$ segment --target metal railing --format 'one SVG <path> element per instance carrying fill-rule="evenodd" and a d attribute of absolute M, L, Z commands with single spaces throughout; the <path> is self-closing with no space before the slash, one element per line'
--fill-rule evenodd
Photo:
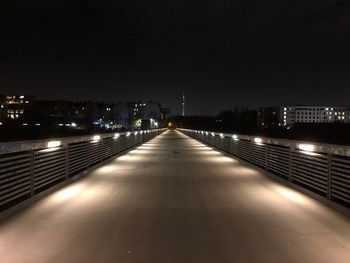
<path fill-rule="evenodd" d="M 317 144 L 304 142 L 251 136 L 184 129 L 178 129 L 189 136 L 209 145 L 213 146 L 234 156 L 249 162 L 296 185 L 316 193 L 330 200 L 337 202 L 346 207 L 350 207 L 350 146 L 344 146 L 325 144 Z"/>
<path fill-rule="evenodd" d="M 17 142 L 0 143 L 0 212 L 31 198 L 59 184 L 68 180 L 74 180 L 91 168 L 112 157 L 132 147 L 151 139 L 164 131 L 166 129 L 154 129 L 152 130 L 125 132 L 89 136 L 69 137 L 50 140 L 27 141 Z"/>

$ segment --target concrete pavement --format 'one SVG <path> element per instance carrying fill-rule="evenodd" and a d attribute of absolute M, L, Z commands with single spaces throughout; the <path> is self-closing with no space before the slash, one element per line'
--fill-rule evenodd
<path fill-rule="evenodd" d="M 163 262 L 318 262 L 350 262 L 350 218 L 303 194 L 279 184 L 260 172 L 218 152 L 176 131 L 167 131 L 151 141 L 97 169 L 84 178 L 50 195 L 24 210 L 0 223 L 0 262 L 34 262 Z"/>

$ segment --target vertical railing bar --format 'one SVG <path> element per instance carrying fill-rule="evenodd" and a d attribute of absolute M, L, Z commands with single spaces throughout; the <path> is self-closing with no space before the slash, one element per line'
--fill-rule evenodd
<path fill-rule="evenodd" d="M 64 145 L 65 149 L 65 179 L 68 180 L 69 176 L 69 145 L 68 143 L 65 147 Z"/>
<path fill-rule="evenodd" d="M 289 160 L 288 164 L 289 162 L 288 169 L 288 181 L 291 182 L 292 182 L 292 148 L 293 147 L 289 146 Z"/>
<path fill-rule="evenodd" d="M 265 147 L 266 147 L 265 152 L 265 170 L 268 170 L 268 145 L 266 142 Z"/>
<path fill-rule="evenodd" d="M 100 156 L 101 154 L 100 158 L 101 162 L 104 160 L 104 156 L 105 154 L 104 149 L 105 151 L 104 142 L 105 139 L 102 138 L 99 143 L 100 143 L 99 152 L 100 150 Z"/>

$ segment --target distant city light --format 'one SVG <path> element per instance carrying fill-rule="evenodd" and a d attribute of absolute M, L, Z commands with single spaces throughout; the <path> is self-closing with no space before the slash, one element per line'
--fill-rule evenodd
<path fill-rule="evenodd" d="M 36 123 L 35 126 L 41 126 L 41 124 L 40 123 Z"/>
<path fill-rule="evenodd" d="M 303 151 L 310 152 L 314 152 L 315 148 L 315 146 L 311 144 L 298 144 L 298 149 L 302 150 Z"/>
<path fill-rule="evenodd" d="M 21 125 L 25 126 L 28 126 L 28 123 L 24 123 Z"/>

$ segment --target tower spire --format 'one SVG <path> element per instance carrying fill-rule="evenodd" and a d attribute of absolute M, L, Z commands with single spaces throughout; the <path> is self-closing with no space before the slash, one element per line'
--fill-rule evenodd
<path fill-rule="evenodd" d="M 182 116 L 185 116 L 185 94 L 183 90 L 182 103 Z"/>

